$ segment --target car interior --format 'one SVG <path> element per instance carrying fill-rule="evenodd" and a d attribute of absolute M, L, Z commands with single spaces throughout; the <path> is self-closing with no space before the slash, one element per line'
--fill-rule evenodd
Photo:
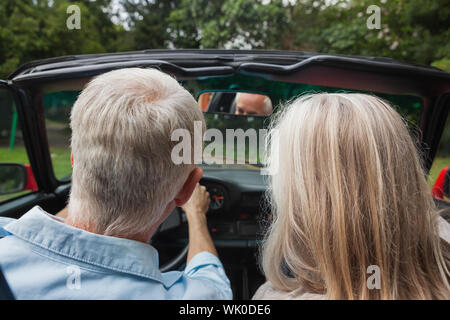
<path fill-rule="evenodd" d="M 13 176 L 27 176 L 19 180 L 8 198 L 0 198 L 0 216 L 18 218 L 33 206 L 38 205 L 48 212 L 56 214 L 65 208 L 71 187 L 70 142 L 70 111 L 79 93 L 92 77 L 112 69 L 132 66 L 158 68 L 173 75 L 199 102 L 202 95 L 208 94 L 208 100 L 203 110 L 208 128 L 216 128 L 225 134 L 225 129 L 264 129 L 270 122 L 270 115 L 236 116 L 236 93 L 243 92 L 264 95 L 270 98 L 276 114 L 288 101 L 300 95 L 321 92 L 357 92 L 374 94 L 392 103 L 405 120 L 418 145 L 423 147 L 425 168 L 430 172 L 435 158 L 444 152 L 443 136 L 449 131 L 448 108 L 450 104 L 450 78 L 437 70 L 412 66 L 385 60 L 331 57 L 304 56 L 295 58 L 293 54 L 284 56 L 271 53 L 242 53 L 239 60 L 235 53 L 221 52 L 230 59 L 217 58 L 218 53 L 209 56 L 190 52 L 172 57 L 161 53 L 147 53 L 137 56 L 83 56 L 65 60 L 50 60 L 24 66 L 11 75 L 9 81 L 2 83 L 0 103 L 11 106 L 11 117 L 4 123 L 10 131 L 16 113 L 15 148 L 23 147 L 26 151 L 21 163 L 29 165 L 29 170 L 20 169 L 22 173 L 7 173 Z M 244 164 L 220 163 L 204 163 L 199 166 L 205 171 L 201 182 L 211 195 L 211 202 L 208 214 L 208 227 L 230 280 L 234 299 L 250 299 L 265 279 L 259 265 L 259 247 L 270 219 L 270 209 L 266 200 L 267 176 L 260 173 L 264 165 L 264 152 L 258 140 L 258 146 L 253 146 L 247 141 Z M 187 221 L 181 209 L 177 208 L 161 226 L 150 242 L 159 250 L 161 271 L 182 270 L 185 265 L 188 244 Z M 447 194 L 436 200 L 443 207 L 449 207 Z M 237 154 L 223 154 L 224 158 L 236 160 Z"/>

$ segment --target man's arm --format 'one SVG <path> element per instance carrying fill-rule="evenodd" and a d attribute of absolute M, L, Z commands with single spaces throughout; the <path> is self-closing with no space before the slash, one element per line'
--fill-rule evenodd
<path fill-rule="evenodd" d="M 215 247 L 210 235 L 207 225 L 206 213 L 208 211 L 210 200 L 209 194 L 204 186 L 197 185 L 190 199 L 182 208 L 186 213 L 189 226 L 189 248 L 187 260 L 187 264 L 185 272 L 190 278 L 208 282 L 213 285 L 216 289 L 208 295 L 208 299 L 232 299 L 232 291 L 230 286 L 230 282 L 220 261 Z M 195 290 L 194 295 L 187 295 L 191 299 L 198 299 L 199 290 Z M 200 297 L 205 299 L 205 296 Z"/>
<path fill-rule="evenodd" d="M 208 210 L 210 201 L 209 193 L 207 192 L 205 187 L 198 184 L 197 185 L 189 201 L 184 205 L 182 207 L 186 214 L 189 226 L 189 249 L 187 259 L 187 264 L 198 253 L 206 251 L 218 256 L 217 252 L 207 227 L 207 223 L 206 214 Z"/>

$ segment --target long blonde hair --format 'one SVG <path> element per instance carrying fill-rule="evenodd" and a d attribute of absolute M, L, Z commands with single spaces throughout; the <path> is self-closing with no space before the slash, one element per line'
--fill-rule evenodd
<path fill-rule="evenodd" d="M 448 299 L 450 295 L 450 265 L 449 244 L 439 238 L 438 214 L 435 208 L 416 147 L 401 116 L 386 102 L 373 96 L 361 94 L 317 94 L 301 97 L 292 103 L 274 119 L 268 141 L 269 154 L 268 163 L 269 169 L 277 161 L 278 172 L 270 177 L 269 190 L 273 218 L 262 245 L 262 268 L 268 280 L 279 290 L 292 291 L 301 287 L 309 292 L 322 294 L 331 299 Z M 380 289 L 369 289 L 367 268 L 372 265 L 379 267 Z M 279 138 L 275 140 L 273 132 L 277 132 Z"/>

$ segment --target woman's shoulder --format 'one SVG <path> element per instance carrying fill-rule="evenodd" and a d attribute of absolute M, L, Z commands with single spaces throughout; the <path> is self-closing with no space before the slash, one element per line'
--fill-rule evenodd
<path fill-rule="evenodd" d="M 310 293 L 305 290 L 301 287 L 293 291 L 283 291 L 278 289 L 274 287 L 270 281 L 266 281 L 263 285 L 260 286 L 254 295 L 252 299 L 255 300 L 289 300 L 293 299 L 302 300 L 319 300 L 326 299 L 324 295 Z M 440 237 L 450 243 L 450 223 L 443 218 L 439 216 L 438 221 L 439 233 Z"/>
<path fill-rule="evenodd" d="M 258 288 L 252 299 L 255 300 L 322 300 L 326 298 L 323 295 L 306 292 L 303 288 L 299 288 L 293 291 L 288 292 L 280 290 L 274 287 L 271 282 L 267 281 L 262 285 Z"/>
<path fill-rule="evenodd" d="M 439 233 L 440 237 L 450 243 L 450 223 L 446 221 L 443 217 L 439 216 L 438 221 Z"/>

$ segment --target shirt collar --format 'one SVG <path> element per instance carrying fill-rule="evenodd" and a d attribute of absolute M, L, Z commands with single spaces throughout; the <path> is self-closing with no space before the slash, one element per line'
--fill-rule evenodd
<path fill-rule="evenodd" d="M 57 254 L 81 261 L 90 264 L 120 272 L 128 273 L 153 279 L 162 282 L 162 276 L 159 270 L 158 252 L 155 248 L 148 244 L 133 240 L 102 235 L 93 233 L 64 224 L 62 219 L 49 214 L 38 206 L 35 206 L 20 218 L 4 226 L 4 229 L 16 236 L 26 241 Z"/>

